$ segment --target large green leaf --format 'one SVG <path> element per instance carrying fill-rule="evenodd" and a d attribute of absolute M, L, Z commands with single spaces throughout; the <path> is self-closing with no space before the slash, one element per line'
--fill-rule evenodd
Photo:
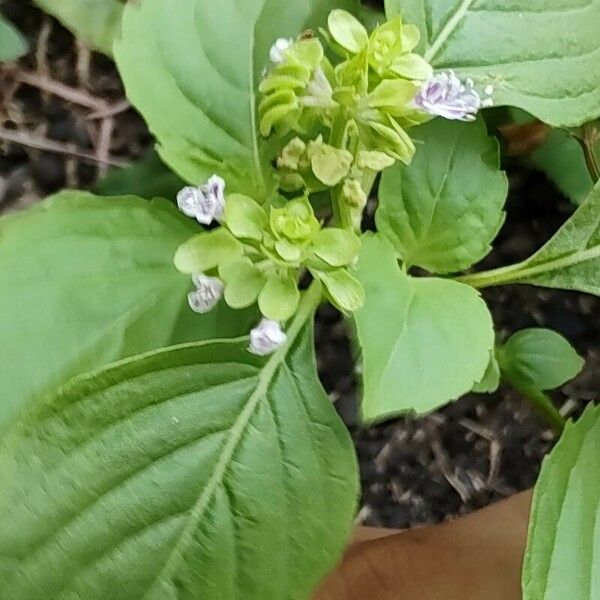
<path fill-rule="evenodd" d="M 510 337 L 506 343 L 497 349 L 497 357 L 503 375 L 518 386 L 532 387 L 539 390 L 551 390 L 559 387 L 576 376 L 584 366 L 584 361 L 566 339 L 555 331 L 541 328 L 528 328 L 520 331 Z"/>
<path fill-rule="evenodd" d="M 402 12 L 407 21 L 415 23 L 421 29 L 422 39 L 420 49 L 437 70 L 455 69 L 461 77 L 471 77 L 478 87 L 494 85 L 494 102 L 523 108 L 545 122 L 555 125 L 578 125 L 600 116 L 600 46 L 598 42 L 598 29 L 600 25 L 600 0 L 386 0 L 387 15 Z"/>
<path fill-rule="evenodd" d="M 128 167 L 112 169 L 96 186 L 95 190 L 98 194 L 107 196 L 114 195 L 135 195 L 143 198 L 150 199 L 157 197 L 175 200 L 177 193 L 186 184 L 176 174 L 169 170 L 159 157 L 156 152 L 152 150 L 141 159 Z"/>
<path fill-rule="evenodd" d="M 523 570 L 523 600 L 597 600 L 600 596 L 600 460 L 600 408 L 590 406 L 576 423 L 568 423 L 561 438 L 549 457 L 545 460 L 535 489 L 528 541 Z"/>
<path fill-rule="evenodd" d="M 111 56 L 115 37 L 119 29 L 125 4 L 119 0 L 33 0 L 38 6 L 59 20 L 62 24 L 94 49 Z"/>
<path fill-rule="evenodd" d="M 366 299 L 364 307 L 355 313 L 359 341 L 362 349 L 364 394 L 362 412 L 365 419 L 375 420 L 407 411 L 422 413 L 432 410 L 471 390 L 476 382 L 481 381 L 488 365 L 494 341 L 494 332 L 490 313 L 476 290 L 454 281 L 435 278 L 412 278 L 399 268 L 393 248 L 388 241 L 378 235 L 366 235 L 356 274 L 365 287 Z"/>
<path fill-rule="evenodd" d="M 288 343 L 267 361 L 250 355 L 244 342 L 207 342 L 146 355 L 71 382 L 38 406 L 8 434 L 0 449 L 0 595 L 8 600 L 46 600 L 53 598 L 96 600 L 304 600 L 339 557 L 351 531 L 358 493 L 357 468 L 351 439 L 316 377 L 312 340 L 312 323 L 291 326 Z"/>
<path fill-rule="evenodd" d="M 27 52 L 27 42 L 21 33 L 0 13 L 0 61 L 4 61 L 15 60 Z"/>
<path fill-rule="evenodd" d="M 460 280 L 480 288 L 511 283 L 523 284 L 527 283 L 547 287 L 574 290 L 600 295 L 600 184 L 597 184 L 586 200 L 545 246 L 530 258 L 521 263 L 492 271 L 465 276 Z"/>
<path fill-rule="evenodd" d="M 221 306 L 217 312 L 199 316 L 188 308 L 185 296 L 192 287 L 189 278 L 178 273 L 172 263 L 175 249 L 198 228 L 165 201 L 148 202 L 134 197 L 99 198 L 83 192 L 64 192 L 30 210 L 0 220 L 0 329 L 2 333 L 0 348 L 0 428 L 36 393 L 50 389 L 74 375 L 99 367 L 118 359 L 180 341 L 209 337 L 219 331 L 220 335 L 239 334 L 239 322 L 227 318 L 232 312 Z"/>
<path fill-rule="evenodd" d="M 270 47 L 278 37 L 295 37 L 306 28 L 324 24 L 328 13 L 333 7 L 355 7 L 355 0 L 299 0 L 283 3 L 279 0 L 221 0 L 217 7 L 212 0 L 145 0 L 141 3 L 129 2 L 125 11 L 122 34 L 115 47 L 116 58 L 129 98 L 144 117 L 158 141 L 158 148 L 164 160 L 185 179 L 196 184 L 216 171 L 224 177 L 232 191 L 243 191 L 260 199 L 268 195 L 274 184 L 269 164 L 273 157 L 268 142 L 260 138 L 256 124 L 257 87 L 262 71 L 267 65 Z"/>
<path fill-rule="evenodd" d="M 491 249 L 490 245 L 503 222 L 505 214 L 502 210 L 508 189 L 507 178 L 499 168 L 499 154 L 496 140 L 487 136 L 485 125 L 481 119 L 469 124 L 438 119 L 414 130 L 414 138 L 424 143 L 419 146 L 413 163 L 408 167 L 399 163 L 384 171 L 379 191 L 380 204 L 376 216 L 378 228 L 391 240 L 407 266 L 417 265 L 435 273 L 449 273 L 466 269 L 484 257 Z"/>

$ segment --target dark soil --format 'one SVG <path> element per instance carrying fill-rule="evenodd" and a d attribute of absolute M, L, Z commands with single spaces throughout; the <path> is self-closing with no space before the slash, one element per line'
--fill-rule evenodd
<path fill-rule="evenodd" d="M 333 309 L 321 309 L 316 329 L 321 378 L 356 440 L 364 490 L 359 520 L 368 524 L 400 527 L 440 521 L 469 511 L 534 485 L 542 459 L 555 440 L 551 433 L 516 393 L 505 387 L 489 397 L 472 394 L 425 418 L 404 418 L 374 427 L 361 428 L 356 419 L 356 380 L 345 326 Z M 9 142 L 0 134 L 0 211 L 24 207 L 64 187 L 91 188 L 107 169 L 94 160 L 31 149 L 29 142 L 41 139 L 112 160 L 133 162 L 151 146 L 152 140 L 142 120 L 130 109 L 109 117 L 89 119 L 90 108 L 57 97 L 23 81 L 23 74 L 70 85 L 86 95 L 114 105 L 123 100 L 124 94 L 114 66 L 107 58 L 80 49 L 68 32 L 23 0 L 6 0 L 1 7 L 29 37 L 32 51 L 14 67 L 3 67 L 0 76 L 0 131 L 19 132 L 29 140 L 26 144 Z M 492 310 L 499 333 L 504 336 L 528 326 L 552 327 L 567 336 L 586 359 L 586 369 L 579 377 L 553 396 L 564 415 L 575 415 L 600 387 L 600 353 L 597 342 L 600 331 L 600 299 L 585 295 L 515 286 L 488 290 L 484 295 Z M 485 268 L 503 265 L 525 258 L 549 238 L 573 209 L 543 177 L 514 164 L 506 164 L 511 182 L 507 221 L 493 253 L 484 263 Z"/>

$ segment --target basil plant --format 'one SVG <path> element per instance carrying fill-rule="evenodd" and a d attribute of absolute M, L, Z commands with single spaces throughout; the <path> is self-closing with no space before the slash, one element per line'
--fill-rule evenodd
<path fill-rule="evenodd" d="M 503 223 L 508 181 L 500 166 L 499 144 L 485 123 L 492 107 L 513 106 L 574 137 L 600 115 L 600 64 L 597 51 L 600 1 L 513 0 L 506 5 L 491 1 L 388 0 L 385 14 L 367 10 L 355 0 L 143 0 L 118 7 L 119 27 L 102 30 L 102 47 L 114 56 L 130 100 L 147 122 L 162 160 L 185 182 L 176 195 L 150 200 L 130 195 L 105 197 L 67 190 L 24 212 L 0 220 L 0 381 L 0 600 L 234 600 L 306 600 L 339 559 L 351 533 L 360 491 L 353 442 L 317 378 L 313 334 L 314 311 L 330 302 L 348 322 L 362 372 L 361 415 L 367 424 L 407 413 L 425 414 L 471 391 L 493 393 L 502 380 L 516 387 L 562 437 L 539 482 L 524 573 L 525 599 L 592 598 L 600 595 L 599 567 L 592 537 L 600 503 L 597 478 L 586 478 L 598 465 L 599 412 L 591 406 L 578 424 L 566 424 L 546 393 L 576 376 L 584 363 L 564 337 L 545 329 L 525 329 L 507 340 L 496 339 L 492 316 L 479 290 L 490 286 L 528 284 L 600 295 L 600 187 L 596 186 L 552 239 L 529 259 L 488 272 L 476 266 L 488 253 Z M 577 482 L 569 475 L 586 469 Z"/>

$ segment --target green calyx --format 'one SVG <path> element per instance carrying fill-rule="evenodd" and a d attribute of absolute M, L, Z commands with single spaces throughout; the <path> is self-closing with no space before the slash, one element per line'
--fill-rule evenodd
<path fill-rule="evenodd" d="M 325 113 L 336 106 L 332 98 L 332 86 L 325 72 L 329 70 L 322 45 L 318 39 L 302 39 L 295 42 L 283 54 L 281 62 L 276 63 L 259 85 L 259 91 L 263 96 L 259 105 L 260 131 L 262 136 L 268 136 L 274 131 L 283 135 L 290 131 L 304 131 L 310 128 L 320 111 Z"/>
<path fill-rule="evenodd" d="M 183 244 L 176 253 L 175 264 L 180 271 L 187 274 L 203 273 L 220 277 L 224 285 L 224 300 L 231 307 L 237 309 L 248 307 L 257 302 L 262 314 L 269 319 L 284 321 L 291 317 L 297 309 L 299 300 L 298 279 L 304 270 L 308 270 L 323 282 L 332 301 L 341 309 L 347 311 L 355 310 L 360 293 L 349 288 L 356 287 L 355 280 L 347 270 L 356 261 L 360 248 L 360 239 L 354 232 L 335 227 L 322 227 L 307 197 L 303 196 L 287 201 L 282 199 L 267 208 L 262 206 L 252 198 L 241 194 L 231 194 L 226 199 L 222 227 L 198 234 Z M 345 281 L 348 288 L 345 292 L 340 291 Z"/>

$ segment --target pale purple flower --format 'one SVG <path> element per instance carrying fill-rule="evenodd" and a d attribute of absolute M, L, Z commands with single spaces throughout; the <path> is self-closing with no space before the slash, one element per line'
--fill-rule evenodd
<path fill-rule="evenodd" d="M 248 350 L 252 353 L 261 356 L 265 356 L 271 354 L 286 342 L 287 336 L 278 322 L 265 318 L 263 318 L 257 326 L 250 332 L 250 344 Z"/>
<path fill-rule="evenodd" d="M 483 100 L 473 86 L 473 81 L 469 79 L 463 83 L 452 71 L 435 74 L 425 82 L 413 101 L 414 106 L 432 115 L 452 120 L 473 121 L 480 109 L 491 105 L 492 101 L 490 97 L 493 91 L 492 86 L 487 86 L 485 92 L 488 97 Z"/>
<path fill-rule="evenodd" d="M 294 43 L 292 39 L 278 38 L 272 46 L 269 53 L 269 57 L 272 63 L 276 64 L 280 64 L 284 61 L 285 57 L 285 53 L 291 48 Z"/>
<path fill-rule="evenodd" d="M 177 204 L 182 213 L 187 216 L 195 218 L 201 224 L 207 225 L 213 222 L 213 220 L 220 220 L 224 214 L 225 198 L 225 181 L 217 175 L 213 175 L 203 184 L 198 187 L 186 186 L 177 194 Z"/>
<path fill-rule="evenodd" d="M 192 310 L 198 313 L 203 314 L 209 312 L 214 308 L 221 298 L 223 294 L 224 284 L 220 279 L 207 276 L 201 273 L 192 276 L 192 280 L 197 289 L 188 294 L 188 302 Z"/>

